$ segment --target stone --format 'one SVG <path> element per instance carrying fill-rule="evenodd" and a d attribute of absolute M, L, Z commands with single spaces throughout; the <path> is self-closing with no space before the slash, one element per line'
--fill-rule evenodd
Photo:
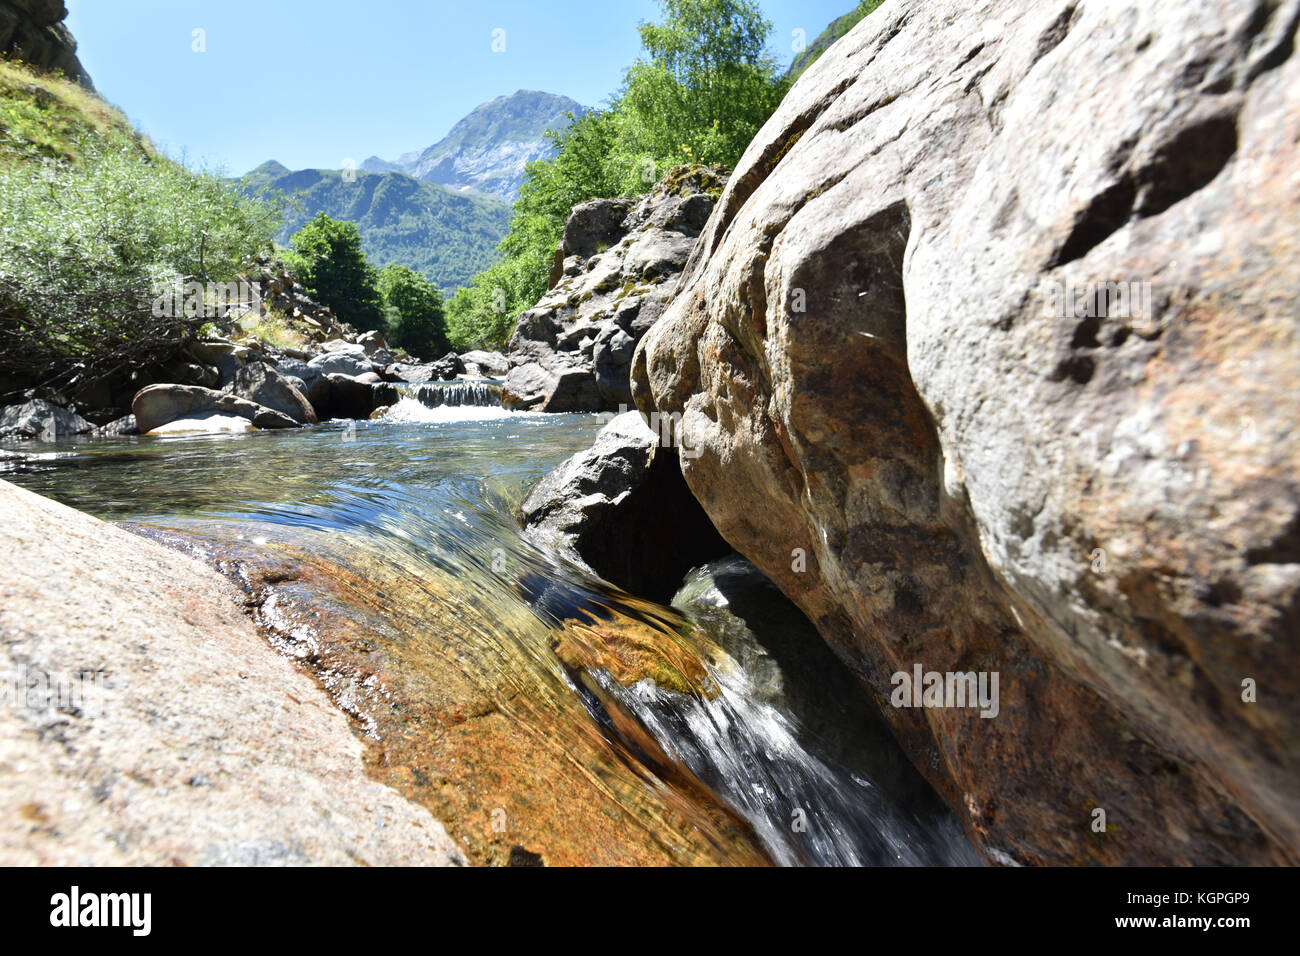
<path fill-rule="evenodd" d="M 495 351 L 471 350 L 459 355 L 466 374 L 482 377 L 502 377 L 506 375 L 509 369 L 509 360 L 503 353 Z"/>
<path fill-rule="evenodd" d="M 884 5 L 847 33 L 805 72 L 744 154 L 682 274 L 671 306 L 640 342 L 632 364 L 635 399 L 642 412 L 678 415 L 685 478 L 716 528 L 800 606 L 875 698 L 914 762 L 964 818 L 971 840 L 993 862 L 1030 864 L 1248 864 L 1300 862 L 1300 546 L 1300 441 L 1291 394 L 1300 371 L 1296 293 L 1300 283 L 1300 181 L 1294 176 L 1294 144 L 1300 137 L 1300 60 L 1293 51 L 1297 4 L 1243 5 L 1229 1 L 969 4 L 924 2 Z M 925 671 L 1000 673 L 1000 715 L 984 720 L 968 709 L 892 707 L 891 674 Z M 1110 829 L 1094 832 L 1095 809 L 1105 809 Z"/>
<path fill-rule="evenodd" d="M 389 347 L 382 333 L 373 330 L 362 333 L 357 339 L 357 344 L 363 347 L 365 355 L 373 357 L 379 352 L 389 352 Z"/>
<path fill-rule="evenodd" d="M 0 774 L 0 866 L 459 865 L 465 857 L 430 812 L 369 777 L 361 743 L 327 693 L 264 640 L 241 606 L 242 596 L 229 582 L 195 559 L 0 480 L 0 552 L 17 556 L 0 565 L 0 687 L 24 686 L 26 694 L 0 693 L 0 728 L 6 772 Z"/>
<path fill-rule="evenodd" d="M 305 396 L 288 377 L 276 369 L 262 362 L 251 362 L 237 373 L 227 390 L 240 397 L 283 414 L 301 424 L 311 424 L 317 421 L 315 412 Z"/>
<path fill-rule="evenodd" d="M 244 361 L 243 356 L 248 354 L 246 349 L 227 340 L 204 340 L 192 343 L 188 347 L 188 351 L 200 365 L 216 368 L 219 377 L 217 382 L 205 387 L 221 387 L 230 383 L 238 371 L 243 367 Z"/>
<path fill-rule="evenodd" d="M 298 427 L 299 423 L 283 413 L 232 394 L 199 387 L 170 384 L 155 384 L 140 390 L 132 400 L 132 411 L 141 433 L 148 433 L 174 420 L 200 418 L 213 414 L 235 415 L 248 420 L 256 427 L 269 429 Z"/>
<path fill-rule="evenodd" d="M 346 351 L 340 349 L 326 352 L 310 360 L 307 365 L 319 374 L 340 374 L 348 376 L 355 376 L 372 372 L 373 365 L 360 346 L 354 346 L 358 353 Z"/>
<path fill-rule="evenodd" d="M 570 213 L 555 261 L 563 266 L 552 274 L 551 288 L 537 305 L 520 316 L 508 347 L 509 365 L 504 388 L 512 407 L 540 411 L 613 411 L 631 406 L 630 365 L 635 344 L 663 311 L 674 285 L 726 179 L 719 170 L 704 166 L 677 166 L 640 199 L 599 199 L 576 205 Z"/>
<path fill-rule="evenodd" d="M 438 379 L 434 370 L 429 364 L 411 364 L 398 362 L 385 367 L 384 374 L 387 379 L 393 381 L 416 383 L 424 383 Z"/>
<path fill-rule="evenodd" d="M 24 404 L 7 406 L 0 413 L 0 439 L 19 439 L 42 438 L 46 440 L 69 437 L 88 433 L 95 429 L 93 424 L 75 413 L 40 399 L 35 399 Z"/>
<path fill-rule="evenodd" d="M 459 356 L 454 352 L 450 352 L 441 358 L 429 364 L 430 373 L 433 378 L 444 380 L 452 380 L 464 372 L 465 368 Z"/>
<path fill-rule="evenodd" d="M 288 379 L 296 379 L 304 384 L 305 388 L 299 388 L 305 395 L 307 390 L 323 373 L 320 368 L 310 365 L 308 360 L 304 360 L 300 357 L 291 356 L 287 354 L 276 363 L 276 370 Z"/>
<path fill-rule="evenodd" d="M 213 412 L 192 417 L 175 419 L 150 430 L 146 433 L 151 436 L 190 434 L 216 434 L 243 433 L 257 430 L 249 420 L 240 416 Z"/>
<path fill-rule="evenodd" d="M 570 458 L 535 484 L 520 507 L 519 518 L 532 538 L 566 555 L 627 592 L 665 602 L 679 588 L 686 571 L 731 550 L 714 530 L 684 482 L 675 448 L 661 447 L 659 435 L 648 428 L 637 411 L 632 411 L 613 417 L 599 432 L 593 447 Z"/>
<path fill-rule="evenodd" d="M 0 0 L 0 52 L 6 59 L 19 60 L 45 73 L 59 72 L 93 91 L 93 84 L 76 55 L 77 43 L 63 22 L 68 14 L 63 0 Z"/>
<path fill-rule="evenodd" d="M 396 404 L 402 396 L 393 385 L 385 383 L 374 383 L 335 373 L 329 373 L 318 379 L 308 392 L 308 398 L 321 421 L 337 418 L 346 419 L 368 419 L 378 407 Z"/>
<path fill-rule="evenodd" d="M 136 435 L 140 433 L 134 415 L 128 414 L 96 428 L 93 433 L 96 437 L 108 437 Z"/>

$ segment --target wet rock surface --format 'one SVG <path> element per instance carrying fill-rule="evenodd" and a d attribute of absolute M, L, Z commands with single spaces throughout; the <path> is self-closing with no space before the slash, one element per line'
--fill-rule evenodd
<path fill-rule="evenodd" d="M 712 527 L 683 480 L 676 448 L 662 447 L 660 435 L 650 430 L 635 410 L 615 417 L 602 429 L 592 447 L 573 456 L 537 483 L 520 506 L 520 519 L 534 538 L 575 557 L 602 577 L 629 592 L 655 600 L 667 600 L 678 587 L 686 571 L 731 550 Z"/>

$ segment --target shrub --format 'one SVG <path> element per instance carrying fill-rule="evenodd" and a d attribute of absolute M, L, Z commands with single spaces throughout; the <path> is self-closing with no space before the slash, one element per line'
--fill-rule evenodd
<path fill-rule="evenodd" d="M 64 152 L 77 160 L 51 158 L 45 145 L 24 154 L 12 140 L 0 171 L 0 303 L 0 374 L 10 380 L 10 390 L 33 384 L 80 387 L 168 356 L 209 317 L 153 308 L 160 287 L 193 280 L 225 282 L 233 279 L 270 247 L 277 211 L 235 194 L 218 175 L 195 171 L 142 150 L 137 143 L 105 139 L 86 133 Z"/>
<path fill-rule="evenodd" d="M 442 297 L 438 290 L 427 278 L 406 266 L 391 264 L 379 272 L 378 288 L 382 297 L 388 343 L 404 349 L 413 355 L 429 359 L 437 358 L 446 353 L 449 348 Z"/>
<path fill-rule="evenodd" d="M 384 318 L 376 274 L 363 252 L 360 233 L 355 223 L 336 220 L 321 211 L 291 238 L 292 253 L 286 254 L 286 260 L 307 290 L 341 319 L 361 330 L 382 330 Z"/>

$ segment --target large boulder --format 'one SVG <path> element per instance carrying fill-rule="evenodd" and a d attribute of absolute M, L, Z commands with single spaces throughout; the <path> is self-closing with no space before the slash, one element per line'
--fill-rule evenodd
<path fill-rule="evenodd" d="M 322 375 L 312 384 L 307 396 L 319 419 L 368 419 L 376 409 L 395 404 L 402 396 L 392 384 L 360 380 L 355 377 L 334 373 Z"/>
<path fill-rule="evenodd" d="M 495 351 L 471 350 L 460 354 L 459 358 L 463 366 L 465 374 L 481 377 L 501 377 L 506 375 L 509 369 L 509 360 L 503 353 Z"/>
<path fill-rule="evenodd" d="M 684 482 L 676 448 L 662 446 L 660 434 L 649 429 L 637 411 L 616 415 L 600 432 L 592 448 L 576 454 L 541 479 L 531 490 L 520 507 L 520 520 L 534 539 L 595 571 L 598 575 L 630 592 L 661 601 L 671 598 L 688 570 L 729 552 L 730 548 L 714 530 Z"/>
<path fill-rule="evenodd" d="M 744 154 L 685 271 L 673 304 L 640 344 L 633 365 L 639 408 L 681 415 L 678 438 L 699 453 L 682 461 L 687 482 L 721 533 L 795 600 L 873 694 L 918 766 L 965 816 L 972 840 L 999 863 L 1300 863 L 1300 438 L 1292 392 L 1300 371 L 1300 187 L 1294 149 L 1300 137 L 1300 61 L 1293 49 L 1300 4 L 1186 0 L 1182 4 L 889 0 L 830 48 L 801 78 Z M 894 676 L 923 671 L 1000 673 L 1000 711 L 986 720 L 974 708 L 911 706 Z"/>
<path fill-rule="evenodd" d="M 536 306 L 522 314 L 509 343 L 509 368 L 502 396 L 505 407 L 543 411 L 616 411 L 632 405 L 629 371 L 635 345 L 663 311 L 678 276 L 726 180 L 718 171 L 701 165 L 675 168 L 640 199 L 598 199 L 574 206 L 567 221 L 549 291 Z"/>
<path fill-rule="evenodd" d="M 232 394 L 200 387 L 171 384 L 155 384 L 140 390 L 131 402 L 139 433 L 147 433 L 159 427 L 181 419 L 198 419 L 210 415 L 238 416 L 247 420 L 257 428 L 272 429 L 297 427 L 300 423 L 286 414 Z"/>
<path fill-rule="evenodd" d="M 361 346 L 354 346 L 337 348 L 316 356 L 306 364 L 319 375 L 330 374 L 339 374 L 349 376 L 362 375 L 373 370 L 374 364 Z"/>
<path fill-rule="evenodd" d="M 251 362 L 237 373 L 227 391 L 265 407 L 280 412 L 301 424 L 316 423 L 317 417 L 308 400 L 288 378 L 275 369 L 262 362 Z"/>
<path fill-rule="evenodd" d="M 89 433 L 96 428 L 93 424 L 75 413 L 43 400 L 35 399 L 24 404 L 4 407 L 0 412 L 0 439 L 19 439 L 39 438 L 51 440 Z"/>

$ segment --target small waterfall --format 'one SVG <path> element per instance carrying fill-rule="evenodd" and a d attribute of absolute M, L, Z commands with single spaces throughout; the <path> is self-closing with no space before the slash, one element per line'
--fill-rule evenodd
<path fill-rule="evenodd" d="M 427 408 L 471 406 L 476 407 L 499 407 L 501 403 L 501 385 L 485 381 L 456 381 L 458 382 L 407 384 L 397 385 L 398 389 L 403 395 L 414 399 Z"/>

